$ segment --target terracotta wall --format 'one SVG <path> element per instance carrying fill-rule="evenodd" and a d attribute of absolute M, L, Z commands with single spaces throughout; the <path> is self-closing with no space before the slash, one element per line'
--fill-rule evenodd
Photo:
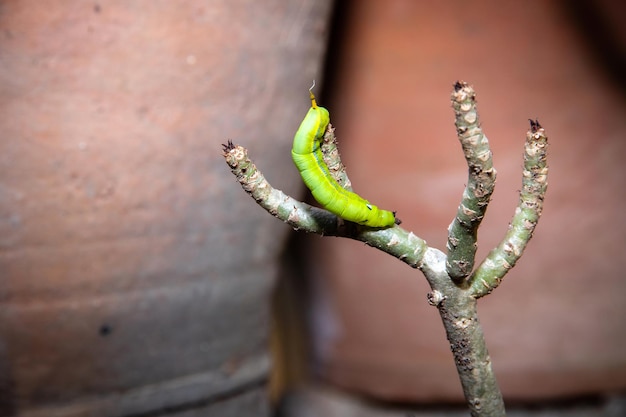
<path fill-rule="evenodd" d="M 249 147 L 269 178 L 281 178 L 284 190 L 297 194 L 301 186 L 288 154 L 293 133 L 307 108 L 306 89 L 318 74 L 326 41 L 329 1 L 233 1 L 45 1 L 18 0 L 0 3 L 0 325 L 0 416 L 118 416 L 198 408 L 197 415 L 263 415 L 267 410 L 265 383 L 268 375 L 269 294 L 277 272 L 277 256 L 290 229 L 260 210 L 235 181 L 221 155 L 221 144 L 230 138 Z"/>

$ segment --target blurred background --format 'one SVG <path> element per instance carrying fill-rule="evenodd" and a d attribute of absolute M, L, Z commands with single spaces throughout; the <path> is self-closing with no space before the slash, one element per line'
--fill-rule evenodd
<path fill-rule="evenodd" d="M 498 173 L 497 188 L 479 234 L 479 260 L 502 238 L 515 208 L 521 181 L 523 143 L 529 118 L 538 118 L 549 136 L 549 186 L 544 213 L 526 253 L 497 290 L 480 302 L 479 311 L 496 374 L 512 415 L 622 416 L 626 407 L 626 279 L 620 260 L 625 247 L 626 159 L 626 28 L 622 23 L 626 9 L 620 1 L 426 2 L 404 0 L 318 1 L 59 1 L 11 0 L 0 5 L 0 416 L 166 416 L 170 417 L 271 415 L 296 416 L 388 416 L 465 415 L 461 389 L 437 310 L 426 304 L 427 283 L 418 271 L 359 242 L 298 234 L 263 211 L 240 188 L 221 157 L 221 144 L 230 139 L 244 146 L 272 184 L 291 195 L 308 198 L 289 156 L 292 137 L 308 107 L 306 88 L 317 79 L 319 103 L 328 108 L 355 191 L 382 207 L 398 211 L 404 226 L 442 250 L 468 173 L 455 133 L 450 97 L 454 81 L 464 80 L 475 87 L 483 129 L 490 140 Z"/>

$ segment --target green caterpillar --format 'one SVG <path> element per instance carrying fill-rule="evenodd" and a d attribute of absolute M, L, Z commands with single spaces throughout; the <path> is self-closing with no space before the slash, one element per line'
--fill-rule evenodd
<path fill-rule="evenodd" d="M 325 131 L 329 123 L 329 113 L 327 109 L 318 106 L 312 91 L 315 84 L 309 89 L 311 106 L 295 135 L 292 150 L 292 158 L 303 179 L 316 201 L 329 211 L 346 220 L 371 227 L 390 227 L 397 222 L 393 212 L 380 209 L 358 195 L 343 188 L 332 177 L 322 155 L 321 144 Z"/>

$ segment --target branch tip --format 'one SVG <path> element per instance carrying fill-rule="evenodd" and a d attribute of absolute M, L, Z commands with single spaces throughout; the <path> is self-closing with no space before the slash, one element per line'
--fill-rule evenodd
<path fill-rule="evenodd" d="M 231 150 L 235 149 L 236 146 L 233 143 L 231 139 L 228 139 L 227 144 L 222 144 L 222 149 L 224 153 L 228 153 Z"/>
<path fill-rule="evenodd" d="M 530 123 L 530 127 L 531 133 L 536 133 L 539 129 L 543 128 L 542 127 L 539 122 L 538 119 L 532 120 L 533 119 L 528 119 Z"/>

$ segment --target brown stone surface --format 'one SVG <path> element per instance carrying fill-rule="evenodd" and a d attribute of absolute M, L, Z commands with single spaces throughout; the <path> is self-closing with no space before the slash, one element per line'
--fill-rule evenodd
<path fill-rule="evenodd" d="M 257 389 L 267 377 L 268 295 L 277 272 L 276 258 L 290 229 L 260 210 L 235 182 L 221 156 L 221 144 L 230 138 L 249 147 L 268 178 L 281 178 L 281 187 L 293 193 L 301 186 L 288 154 L 292 135 L 307 108 L 306 87 L 318 74 L 325 43 L 329 2 L 308 0 L 297 4 L 279 1 L 205 1 L 155 2 L 147 0 L 95 2 L 18 0 L 0 4 L 0 288 L 0 416 L 114 416 L 141 413 L 218 397 L 233 390 Z M 251 411 L 263 415 L 266 403 Z"/>
<path fill-rule="evenodd" d="M 496 190 L 479 235 L 479 260 L 502 238 L 516 205 L 520 186 L 523 143 L 529 118 L 538 118 L 549 134 L 549 185 L 544 215 L 524 256 L 497 291 L 480 302 L 479 311 L 496 373 L 506 399 L 533 399 L 626 389 L 626 283 L 622 260 L 626 238 L 626 223 L 623 219 L 626 200 L 626 139 L 626 103 L 623 90 L 607 74 L 570 19 L 563 3 L 541 1 L 519 2 L 477 1 L 421 2 L 415 1 L 354 1 L 341 22 L 346 34 L 334 64 L 338 69 L 327 105 L 339 139 L 341 151 L 355 190 L 382 208 L 397 210 L 404 226 L 434 246 L 444 250 L 448 226 L 455 213 L 466 179 L 466 166 L 455 133 L 449 97 L 454 81 L 461 78 L 476 87 L 483 129 L 490 139 L 498 175 Z M 426 303 L 427 283 L 418 271 L 359 242 L 335 239 L 312 239 L 322 253 L 316 274 L 318 296 L 313 317 L 316 337 L 317 370 L 326 379 L 348 389 L 389 399 L 432 401 L 460 399 L 462 393 L 437 311 Z M 623 7 L 606 1 L 601 11 L 613 18 Z"/>

